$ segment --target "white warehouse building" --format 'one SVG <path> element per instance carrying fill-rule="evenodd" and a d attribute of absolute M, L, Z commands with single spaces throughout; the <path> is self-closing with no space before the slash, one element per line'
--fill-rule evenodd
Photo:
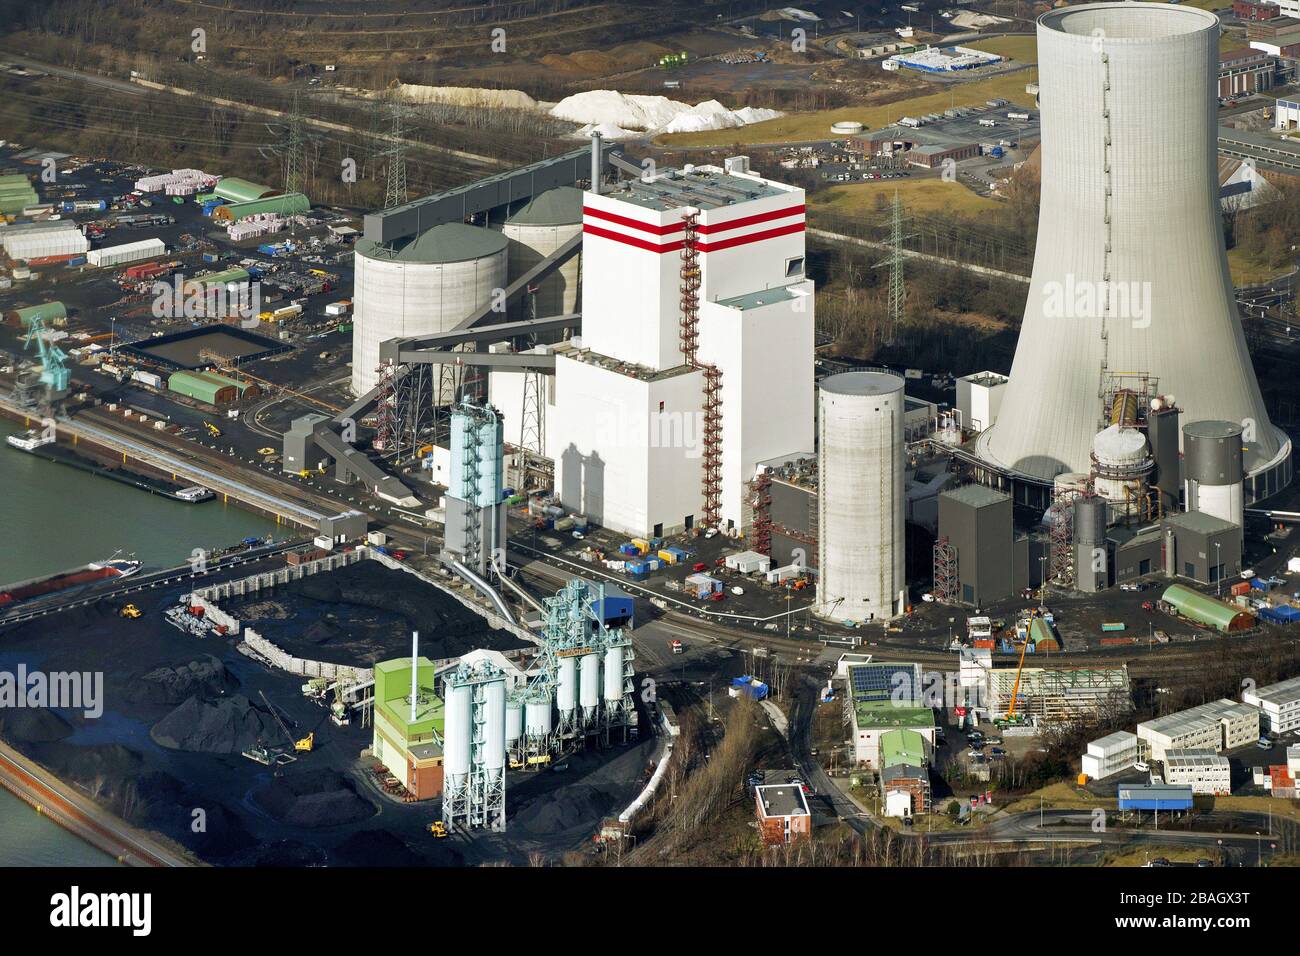
<path fill-rule="evenodd" d="M 1193 749 L 1171 750 L 1166 752 L 1163 763 L 1165 784 L 1190 786 L 1194 794 L 1227 795 L 1231 794 L 1231 769 L 1229 759 L 1210 748 L 1197 748 Z"/>
<path fill-rule="evenodd" d="M 727 160 L 727 168 L 704 166 L 672 170 L 584 193 L 580 339 L 540 347 L 556 355 L 555 370 L 541 388 L 546 454 L 555 464 L 555 488 L 563 506 L 621 534 L 659 537 L 715 522 L 722 529 L 741 529 L 750 522 L 748 491 L 758 463 L 809 452 L 813 446 L 814 356 L 813 284 L 804 274 L 804 196 L 802 190 L 752 175 L 743 157 Z M 507 442 L 521 434 L 523 375 L 491 373 L 491 401 L 504 412 Z"/>
<path fill-rule="evenodd" d="M 1164 761 L 1169 751 L 1208 748 L 1217 753 L 1237 748 L 1258 739 L 1260 712 L 1255 707 L 1225 698 L 1138 724 L 1137 733 L 1142 748 L 1153 760 Z"/>
<path fill-rule="evenodd" d="M 1082 772 L 1092 779 L 1102 779 L 1131 768 L 1138 760 L 1138 738 L 1136 734 L 1126 731 L 1119 731 L 1088 743 L 1081 762 Z"/>
<path fill-rule="evenodd" d="M 1242 702 L 1258 709 L 1269 732 L 1281 734 L 1300 728 L 1300 676 L 1242 693 Z"/>

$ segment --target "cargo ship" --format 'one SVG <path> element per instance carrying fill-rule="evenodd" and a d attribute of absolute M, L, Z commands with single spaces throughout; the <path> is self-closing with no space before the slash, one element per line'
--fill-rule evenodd
<path fill-rule="evenodd" d="M 132 575 L 138 572 L 143 564 L 139 561 L 114 557 L 104 561 L 90 563 L 81 567 L 42 577 L 16 583 L 0 589 L 0 609 L 28 600 L 79 587 Z"/>
<path fill-rule="evenodd" d="M 66 465 L 140 489 L 185 503 L 197 503 L 214 498 L 213 492 L 201 486 L 186 485 L 180 482 L 132 472 L 117 464 L 108 464 L 83 456 L 71 448 L 57 444 L 54 433 L 32 430 L 24 433 L 7 436 L 7 443 L 14 448 L 52 462 Z"/>

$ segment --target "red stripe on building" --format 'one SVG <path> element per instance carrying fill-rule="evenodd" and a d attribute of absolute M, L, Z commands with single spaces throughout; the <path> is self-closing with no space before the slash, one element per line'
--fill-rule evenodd
<path fill-rule="evenodd" d="M 707 253 L 731 248 L 776 237 L 798 233 L 802 233 L 805 229 L 805 223 L 801 221 L 773 229 L 712 242 L 698 242 L 697 246 L 701 252 Z"/>
<path fill-rule="evenodd" d="M 664 235 L 684 230 L 684 223 L 679 222 L 661 226 L 618 215 L 590 207 L 584 207 L 584 216 L 600 219 L 605 221 L 658 235 Z"/>
<path fill-rule="evenodd" d="M 704 253 L 723 250 L 781 236 L 800 233 L 805 230 L 805 222 L 797 222 L 773 229 L 710 242 L 698 241 L 697 248 Z M 650 240 L 629 235 L 584 223 L 583 233 L 611 240 L 661 254 L 680 250 L 685 243 L 681 240 L 672 241 L 661 245 Z"/>
<path fill-rule="evenodd" d="M 702 235 L 708 235 L 746 226 L 762 223 L 804 214 L 806 208 L 804 204 L 796 206 L 712 224 L 700 224 L 696 230 Z"/>
<path fill-rule="evenodd" d="M 679 240 L 661 245 L 650 240 L 632 236 L 584 223 L 583 233 L 608 239 L 652 252 L 663 253 L 679 250 L 683 247 L 683 242 Z"/>

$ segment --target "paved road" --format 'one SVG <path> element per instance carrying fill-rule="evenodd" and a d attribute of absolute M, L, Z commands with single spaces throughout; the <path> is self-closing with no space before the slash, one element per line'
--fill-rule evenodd
<path fill-rule="evenodd" d="M 79 837 L 113 856 L 121 863 L 129 866 L 174 867 L 193 866 L 194 862 L 162 845 L 147 835 L 134 830 L 122 821 L 79 794 L 68 785 L 58 780 L 5 744 L 0 743 L 0 785 Z"/>
<path fill-rule="evenodd" d="M 61 78 L 81 81 L 93 85 L 136 96 L 148 95 L 149 91 L 132 83 L 114 78 L 53 65 L 7 52 L 0 52 L 0 60 L 14 63 L 30 69 L 38 70 Z"/>

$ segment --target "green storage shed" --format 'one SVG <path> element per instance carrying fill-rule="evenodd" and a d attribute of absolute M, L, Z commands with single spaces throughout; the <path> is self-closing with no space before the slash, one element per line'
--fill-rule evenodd
<path fill-rule="evenodd" d="M 1166 589 L 1161 599 L 1176 610 L 1180 616 L 1207 627 L 1211 627 L 1223 633 L 1230 633 L 1249 629 L 1256 624 L 1255 616 L 1246 610 L 1202 594 L 1184 586 L 1175 584 Z"/>

